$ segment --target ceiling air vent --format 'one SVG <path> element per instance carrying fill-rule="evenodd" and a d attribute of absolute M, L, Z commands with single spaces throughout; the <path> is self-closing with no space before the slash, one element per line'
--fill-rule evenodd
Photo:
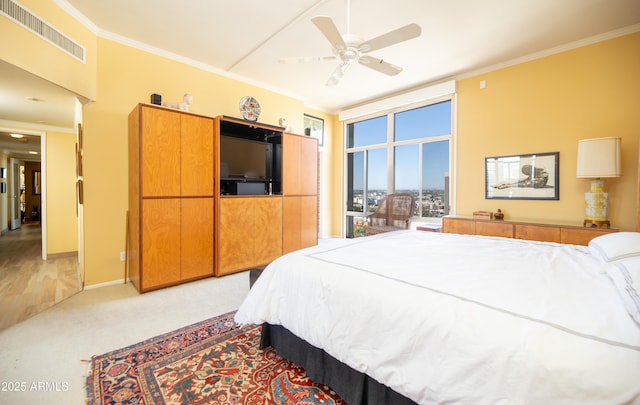
<path fill-rule="evenodd" d="M 71 39 L 15 1 L 9 0 L 0 0 L 0 13 L 54 45 L 66 52 L 83 63 L 85 62 L 85 48 Z"/>

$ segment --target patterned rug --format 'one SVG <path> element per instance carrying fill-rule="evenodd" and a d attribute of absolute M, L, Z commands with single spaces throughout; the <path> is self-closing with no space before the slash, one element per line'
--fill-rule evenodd
<path fill-rule="evenodd" d="M 92 358 L 90 373 L 87 379 L 88 404 L 135 404 L 139 405 L 182 404 L 217 404 L 221 405 L 244 404 L 300 404 L 345 405 L 336 393 L 326 386 L 316 384 L 306 376 L 304 369 L 282 358 L 271 348 L 259 350 L 261 326 L 257 325 L 240 326 L 233 321 L 234 311 L 145 341 L 125 348 Z"/>

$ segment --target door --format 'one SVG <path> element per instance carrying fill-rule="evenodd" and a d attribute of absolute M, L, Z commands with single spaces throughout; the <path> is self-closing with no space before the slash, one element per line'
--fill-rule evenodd
<path fill-rule="evenodd" d="M 214 199 L 212 198 L 185 198 L 181 199 L 181 253 L 181 280 L 185 280 L 203 276 L 212 275 L 214 271 L 214 228 L 213 224 L 214 204 Z"/>
<path fill-rule="evenodd" d="M 218 249 L 218 276 L 232 273 L 241 269 L 248 269 L 255 265 L 254 254 L 254 222 L 255 214 L 253 198 L 242 198 L 231 197 L 227 198 L 220 198 L 219 202 Z"/>
<path fill-rule="evenodd" d="M 254 215 L 254 222 L 252 235 L 254 240 L 254 265 L 263 265 L 269 263 L 282 255 L 282 240 L 283 236 L 282 227 L 282 198 L 277 197 L 269 198 L 262 198 L 258 197 L 253 199 Z"/>
<path fill-rule="evenodd" d="M 20 161 L 15 159 L 10 159 L 10 171 L 9 175 L 10 181 L 10 193 L 9 197 L 10 203 L 10 213 L 11 231 L 20 228 L 21 224 L 21 213 L 20 206 L 21 202 L 20 197 Z"/>
<path fill-rule="evenodd" d="M 284 197 L 283 236 L 283 253 L 288 253 L 300 249 L 312 246 L 317 245 L 317 238 L 318 219 L 317 215 L 318 209 L 318 202 L 316 196 L 288 196 Z"/>
<path fill-rule="evenodd" d="M 142 222 L 141 275 L 141 290 L 144 291 L 161 286 L 177 283 L 181 277 L 181 237 L 180 233 L 181 209 L 181 201 L 177 198 L 151 198 L 143 200 L 142 207 L 143 218 Z"/>
<path fill-rule="evenodd" d="M 181 174 L 180 165 L 180 139 L 181 115 L 177 112 L 163 110 L 151 107 L 143 107 L 141 123 L 141 150 L 142 158 L 141 163 L 142 197 L 171 197 L 180 195 L 180 178 Z"/>

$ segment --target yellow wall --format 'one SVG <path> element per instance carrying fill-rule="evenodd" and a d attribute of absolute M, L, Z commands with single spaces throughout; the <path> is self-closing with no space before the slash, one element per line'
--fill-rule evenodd
<path fill-rule="evenodd" d="M 161 94 L 163 101 L 180 102 L 184 93 L 192 93 L 193 101 L 190 107 L 191 112 L 210 116 L 225 115 L 239 117 L 239 101 L 244 96 L 251 95 L 259 101 L 261 106 L 260 122 L 277 126 L 280 118 L 284 118 L 295 133 L 303 133 L 303 115 L 306 111 L 303 102 L 253 86 L 192 67 L 107 40 L 98 39 L 99 59 L 97 74 L 97 101 L 84 107 L 84 181 L 85 277 L 86 285 L 98 284 L 120 279 L 124 277 L 124 262 L 119 261 L 119 252 L 125 251 L 125 240 L 127 201 L 127 141 L 128 137 L 127 116 L 138 102 L 148 102 L 152 93 Z M 313 112 L 327 119 L 331 117 Z"/>
<path fill-rule="evenodd" d="M 8 197 L 9 193 L 7 180 L 9 175 L 9 160 L 8 156 L 4 153 L 0 151 L 0 168 L 4 168 L 6 172 L 6 178 L 0 180 L 0 182 L 7 184 L 7 191 L 4 193 L 0 193 L 0 232 L 10 230 L 9 217 L 9 204 Z"/>
<path fill-rule="evenodd" d="M 575 155 L 577 139 L 615 135 L 623 137 L 623 177 L 607 183 L 612 196 L 610 217 L 615 227 L 631 230 L 635 219 L 639 125 L 637 115 L 640 91 L 640 33 L 623 37 L 463 80 L 458 83 L 457 182 L 457 205 L 459 214 L 469 214 L 475 210 L 503 208 L 508 218 L 533 218 L 582 221 L 583 213 L 582 193 L 588 189 L 588 181 L 575 179 Z M 68 56 L 7 19 L 0 19 L 0 49 L 3 59 L 96 101 L 84 107 L 84 177 L 85 181 L 84 232 L 85 282 L 89 285 L 119 280 L 124 276 L 124 262 L 119 262 L 119 252 L 125 250 L 125 224 L 127 205 L 127 115 L 138 102 L 148 102 L 151 93 L 160 93 L 165 101 L 180 101 L 185 91 L 194 95 L 191 111 L 211 116 L 222 115 L 238 116 L 238 101 L 247 94 L 256 97 L 263 107 L 260 122 L 275 124 L 283 117 L 295 132 L 302 133 L 303 113 L 325 118 L 325 145 L 322 153 L 331 163 L 325 165 L 322 173 L 329 179 L 323 195 L 323 231 L 325 236 L 340 236 L 343 222 L 343 177 L 342 126 L 334 116 L 305 108 L 303 102 L 257 87 L 172 61 L 96 37 L 51 2 L 23 0 L 27 7 L 87 47 L 88 63 L 81 66 Z M 560 201 L 503 201 L 484 199 L 484 156 L 560 151 Z M 487 89 L 479 90 L 479 80 L 487 80 Z"/>
<path fill-rule="evenodd" d="M 0 55 L 3 60 L 59 85 L 88 99 L 95 99 L 96 36 L 73 18 L 60 9 L 53 1 L 31 0 L 19 0 L 20 4 L 70 38 L 85 47 L 86 63 L 81 62 L 20 25 L 5 17 L 0 18 Z"/>
<path fill-rule="evenodd" d="M 67 133 L 48 132 L 46 139 L 46 204 L 47 254 L 74 252 L 78 250 L 78 219 L 76 209 L 76 191 L 75 187 L 76 177 L 75 151 L 76 135 Z"/>
<path fill-rule="evenodd" d="M 331 147 L 331 168 L 326 181 L 327 188 L 331 190 L 331 200 L 329 205 L 331 210 L 330 225 L 330 232 L 328 236 L 337 237 L 342 237 L 345 217 L 343 211 L 346 207 L 344 189 L 344 147 L 345 143 L 343 135 L 343 125 L 336 116 L 333 121 L 333 137 Z"/>
<path fill-rule="evenodd" d="M 584 216 L 584 192 L 589 190 L 589 179 L 575 179 L 578 139 L 614 136 L 622 137 L 622 159 L 623 177 L 606 181 L 606 188 L 610 193 L 609 218 L 613 226 L 623 230 L 635 230 L 638 162 L 638 139 L 640 132 L 640 33 L 635 33 L 463 80 L 457 83 L 458 104 L 457 161 L 457 214 L 470 215 L 477 210 L 496 211 L 499 207 L 504 211 L 506 219 L 534 219 L 583 222 Z M 484 158 L 489 156 L 552 152 L 560 152 L 560 201 L 485 200 Z M 480 80 L 486 80 L 486 89 L 480 89 Z"/>

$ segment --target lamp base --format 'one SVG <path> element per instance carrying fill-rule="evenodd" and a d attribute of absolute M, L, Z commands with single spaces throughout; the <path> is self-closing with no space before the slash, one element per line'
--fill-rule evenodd
<path fill-rule="evenodd" d="M 595 220 L 585 219 L 583 225 L 584 227 L 601 228 L 610 228 L 610 224 L 609 220 Z"/>

